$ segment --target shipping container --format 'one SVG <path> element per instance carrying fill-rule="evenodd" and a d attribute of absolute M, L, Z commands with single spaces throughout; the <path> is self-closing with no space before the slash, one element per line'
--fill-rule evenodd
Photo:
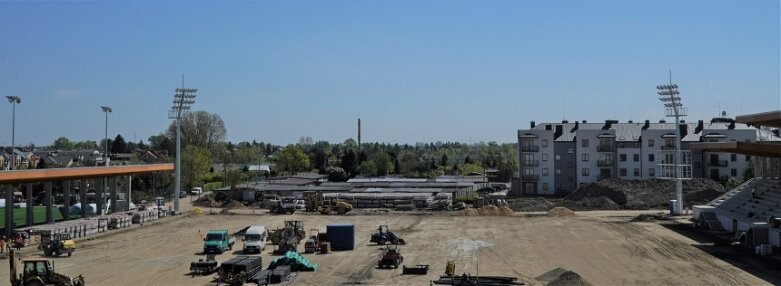
<path fill-rule="evenodd" d="M 328 239 L 332 250 L 353 250 L 355 246 L 355 228 L 353 224 L 329 224 L 326 231 Z"/>

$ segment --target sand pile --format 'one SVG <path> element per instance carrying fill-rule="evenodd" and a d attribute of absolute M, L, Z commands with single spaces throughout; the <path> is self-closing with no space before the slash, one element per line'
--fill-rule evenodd
<path fill-rule="evenodd" d="M 575 213 L 571 210 L 567 208 L 563 207 L 555 207 L 547 212 L 548 217 L 549 216 L 556 217 L 574 217 Z"/>
<path fill-rule="evenodd" d="M 658 220 L 667 220 L 668 218 L 664 216 L 666 215 L 659 213 L 661 214 L 641 214 L 634 218 L 629 221 L 633 222 L 652 222 Z"/>
<path fill-rule="evenodd" d="M 513 210 L 507 207 L 498 207 L 494 205 L 489 205 L 479 208 L 469 208 L 464 211 L 464 215 L 469 216 L 511 216 L 514 214 Z"/>
<path fill-rule="evenodd" d="M 244 208 L 245 206 L 242 202 L 234 200 L 231 200 L 221 206 L 223 207 L 222 208 L 230 209 L 239 208 Z"/>
<path fill-rule="evenodd" d="M 536 280 L 543 282 L 546 286 L 586 286 L 591 285 L 583 279 L 580 275 L 572 271 L 561 268 L 556 268 L 536 278 Z"/>

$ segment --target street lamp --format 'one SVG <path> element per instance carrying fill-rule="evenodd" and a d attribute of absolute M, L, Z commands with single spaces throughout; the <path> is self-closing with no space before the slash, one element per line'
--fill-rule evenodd
<path fill-rule="evenodd" d="M 102 111 L 105 113 L 105 124 L 104 141 L 105 149 L 104 160 L 105 166 L 109 166 L 109 155 L 108 157 L 109 152 L 108 141 L 107 132 L 108 118 L 108 114 L 112 112 L 112 111 L 111 107 L 105 106 L 101 106 Z"/>
<path fill-rule="evenodd" d="M 181 190 L 181 123 L 181 117 L 182 113 L 188 111 L 195 100 L 197 89 L 186 88 L 182 87 L 175 90 L 173 105 L 171 110 L 169 110 L 169 119 L 176 119 L 176 157 L 175 180 L 175 191 L 174 212 L 178 214 L 180 207 L 179 199 Z"/>
<path fill-rule="evenodd" d="M 667 117 L 675 117 L 675 149 L 673 159 L 673 174 L 672 178 L 676 181 L 676 196 L 677 204 L 673 207 L 676 214 L 683 214 L 683 206 L 682 181 L 684 179 L 683 170 L 684 161 L 682 157 L 681 145 L 680 122 L 680 117 L 687 116 L 687 109 L 682 105 L 678 90 L 677 84 L 673 84 L 670 75 L 670 83 L 666 85 L 660 85 L 656 87 L 658 91 L 659 100 L 663 102 L 665 107 Z"/>
<path fill-rule="evenodd" d="M 6 96 L 8 102 L 12 104 L 12 131 L 11 154 L 11 158 L 9 166 L 9 170 L 13 170 L 15 166 L 15 160 L 16 158 L 14 154 L 15 142 L 15 105 L 21 103 L 21 98 L 17 96 Z"/>

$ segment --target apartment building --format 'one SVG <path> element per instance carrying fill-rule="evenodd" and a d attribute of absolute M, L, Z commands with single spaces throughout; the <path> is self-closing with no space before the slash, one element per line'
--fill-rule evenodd
<path fill-rule="evenodd" d="M 662 121 L 652 123 L 648 120 L 641 122 L 630 122 L 621 123 L 615 120 L 608 120 L 599 123 L 577 122 L 546 123 L 538 124 L 532 121 L 529 129 L 518 130 L 519 168 L 522 195 L 542 195 L 565 194 L 574 190 L 579 186 L 609 178 L 634 179 L 657 178 L 657 165 L 663 150 L 675 150 L 675 128 L 680 128 L 682 150 L 690 150 L 688 144 L 694 142 L 713 142 L 736 141 L 746 142 L 767 141 L 781 141 L 779 137 L 768 130 L 761 130 L 744 124 L 740 124 L 729 118 L 719 117 L 707 122 L 701 120 L 695 123 L 682 122 L 678 124 Z M 692 176 L 709 178 L 719 181 L 725 181 L 731 178 L 742 180 L 742 174 L 751 161 L 749 156 L 725 153 L 711 153 L 691 149 Z"/>

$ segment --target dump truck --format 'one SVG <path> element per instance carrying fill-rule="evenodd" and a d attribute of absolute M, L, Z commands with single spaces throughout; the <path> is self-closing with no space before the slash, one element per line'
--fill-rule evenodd
<path fill-rule="evenodd" d="M 232 250 L 232 247 L 235 242 L 235 237 L 229 235 L 228 230 L 210 230 L 204 239 L 203 252 L 205 254 L 212 253 L 216 253 L 220 254 L 228 250 Z"/>
<path fill-rule="evenodd" d="M 10 278 L 10 286 L 41 286 L 46 285 L 69 286 L 84 286 L 85 282 L 82 274 L 74 278 L 55 272 L 54 264 L 50 259 L 39 258 L 21 259 L 22 267 L 23 272 L 19 276 L 17 268 L 16 254 L 14 250 L 9 250 Z"/>
<path fill-rule="evenodd" d="M 297 200 L 293 197 L 284 197 L 279 200 L 274 199 L 270 200 L 267 205 L 271 213 L 280 214 L 294 214 L 296 210 L 296 204 Z"/>
<path fill-rule="evenodd" d="M 377 232 L 373 233 L 370 238 L 370 243 L 375 243 L 379 245 L 384 245 L 388 242 L 395 245 L 402 245 L 406 244 L 405 240 L 396 235 L 394 232 L 390 231 L 388 225 L 380 225 Z"/>
<path fill-rule="evenodd" d="M 65 252 L 70 257 L 75 250 L 76 246 L 74 241 L 69 234 L 65 233 L 53 233 L 50 231 L 45 231 L 40 234 L 40 242 L 38 249 L 43 251 L 44 255 L 48 257 L 51 256 L 58 257 Z"/>

